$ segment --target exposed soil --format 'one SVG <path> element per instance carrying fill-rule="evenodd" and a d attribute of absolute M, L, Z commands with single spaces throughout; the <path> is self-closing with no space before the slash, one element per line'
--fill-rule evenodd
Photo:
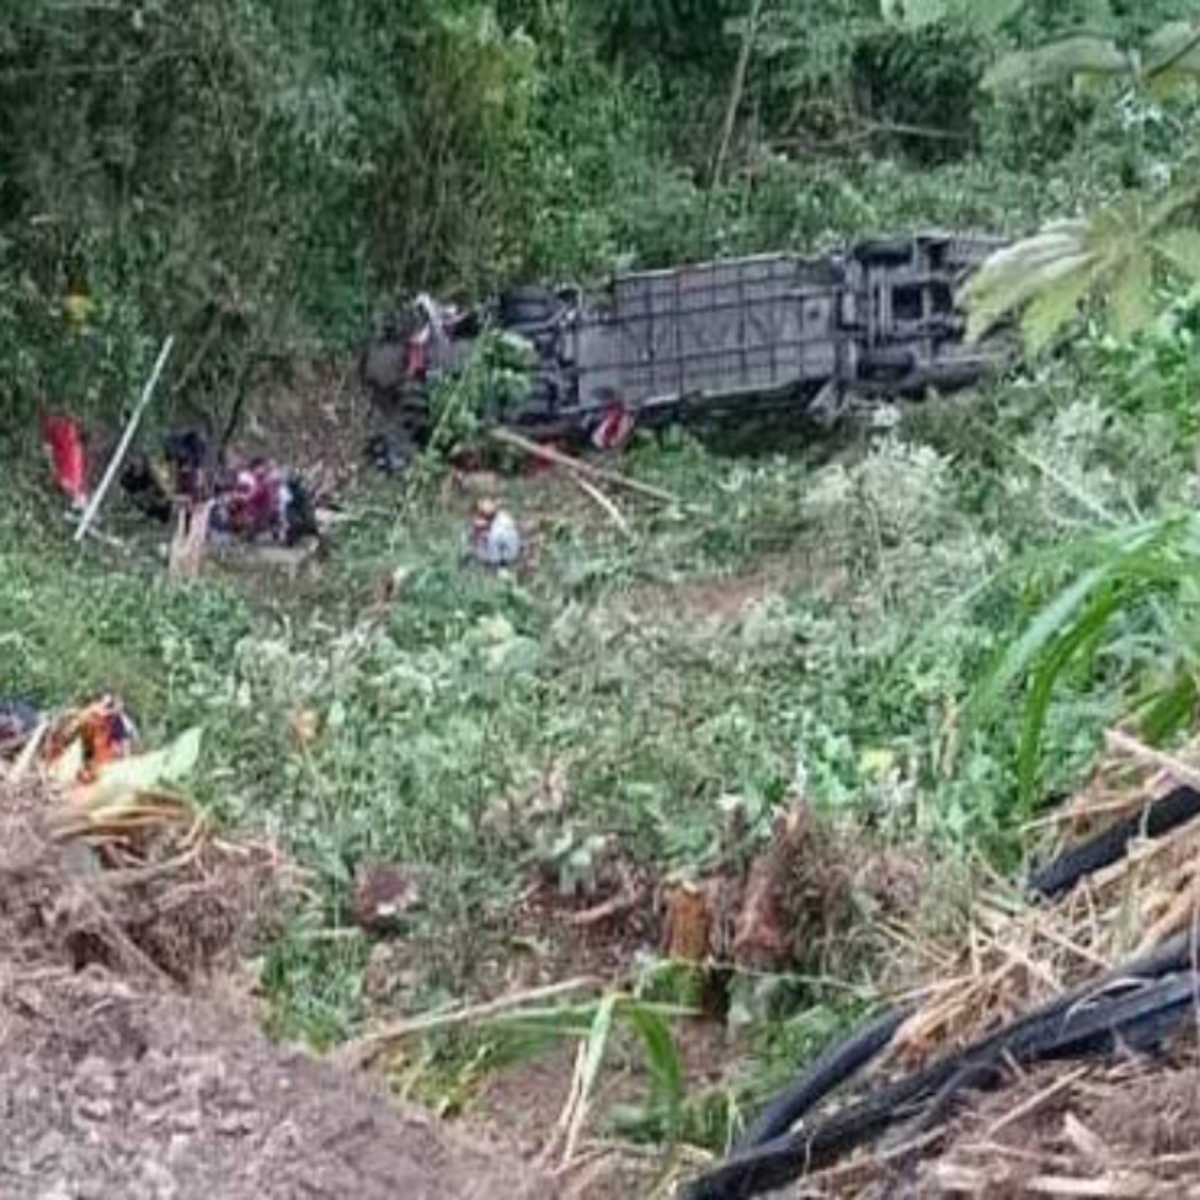
<path fill-rule="evenodd" d="M 675 626 L 712 634 L 736 625 L 747 617 L 755 607 L 799 589 L 811 589 L 829 600 L 834 600 L 845 587 L 845 579 L 837 572 L 820 572 L 813 562 L 780 557 L 751 572 L 721 577 L 708 577 L 669 584 L 653 584 L 634 589 L 622 597 L 620 611 L 631 620 L 656 626 Z"/>
<path fill-rule="evenodd" d="M 179 895 L 168 925 L 159 927 L 145 910 L 151 893 L 125 901 L 84 858 L 61 851 L 41 834 L 27 798 L 7 809 L 0 793 L 0 1029 L 0 1195 L 13 1200 L 212 1200 L 377 1197 L 381 1200 L 530 1200 L 551 1194 L 517 1163 L 381 1096 L 305 1054 L 274 1047 L 239 1015 L 218 1003 L 204 980 L 219 956 L 216 945 L 236 945 L 243 929 L 222 906 L 221 940 L 204 934 L 214 897 L 189 907 L 205 890 L 194 881 Z M 207 999 L 187 994 L 185 986 L 206 991 Z M 199 933 L 187 952 L 189 928 Z"/>
<path fill-rule="evenodd" d="M 680 1174 L 669 1152 L 653 1146 L 640 1148 L 604 1139 L 604 1116 L 616 1106 L 642 1101 L 649 1085 L 641 1050 L 625 1038 L 616 1038 L 593 1099 L 598 1137 L 582 1146 L 577 1160 L 555 1176 L 561 1194 L 573 1200 L 628 1200 L 656 1194 L 665 1180 Z M 565 1043 L 553 1051 L 492 1076 L 471 1108 L 472 1120 L 486 1128 L 503 1129 L 530 1162 L 541 1158 L 567 1101 L 576 1058 L 576 1045 Z M 679 1022 L 673 1031 L 689 1094 L 697 1094 L 721 1081 L 740 1048 L 731 1043 L 723 1027 L 708 1021 Z"/>
<path fill-rule="evenodd" d="M 365 445 L 374 417 L 359 380 L 356 363 L 349 360 L 309 361 L 298 359 L 262 370 L 246 400 L 245 420 L 233 439 L 233 449 L 240 454 L 263 454 L 298 470 L 322 489 L 335 491 L 350 483 L 365 465 Z"/>
<path fill-rule="evenodd" d="M 17 1198 L 199 1198 L 404 1197 L 419 1200 L 536 1196 L 521 1169 L 437 1127 L 430 1118 L 397 1108 L 302 1053 L 281 1051 L 213 1005 L 170 994 L 147 992 L 93 969 L 79 976 L 56 971 L 7 977 L 0 991 L 0 1092 L 4 1097 L 0 1194 Z"/>

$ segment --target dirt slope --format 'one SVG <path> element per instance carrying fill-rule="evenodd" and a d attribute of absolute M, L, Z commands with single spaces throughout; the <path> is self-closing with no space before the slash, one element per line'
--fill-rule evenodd
<path fill-rule="evenodd" d="M 147 995 L 92 970 L 80 976 L 9 977 L 0 1000 L 0 1195 L 18 1200 L 126 1198 L 130 1200 L 240 1200 L 353 1197 L 363 1200 L 533 1200 L 540 1193 L 524 1181 L 520 1169 L 475 1145 L 453 1138 L 422 1115 L 399 1109 L 302 1053 L 280 1050 L 215 1007 L 171 995 Z"/>
<path fill-rule="evenodd" d="M 517 1162 L 447 1131 L 422 1114 L 399 1108 L 358 1079 L 353 1080 L 302 1053 L 273 1046 L 241 1017 L 172 983 L 147 944 L 137 945 L 121 922 L 123 897 L 104 887 L 103 874 L 80 869 L 78 858 L 62 854 L 11 808 L 0 819 L 0 1196 L 7 1200 L 340 1200 L 538 1200 L 549 1195 Z M 0 815 L 9 799 L 0 788 Z"/>

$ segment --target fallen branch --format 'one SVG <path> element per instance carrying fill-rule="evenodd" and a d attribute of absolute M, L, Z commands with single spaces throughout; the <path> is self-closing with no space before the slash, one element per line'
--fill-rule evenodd
<path fill-rule="evenodd" d="M 601 923 L 636 908 L 643 898 L 643 889 L 635 882 L 629 869 L 625 866 L 621 871 L 621 888 L 614 896 L 585 910 L 565 915 L 565 922 L 575 928 L 587 928 Z"/>
<path fill-rule="evenodd" d="M 488 437 L 499 444 L 521 451 L 543 461 L 556 465 L 594 482 L 609 484 L 664 504 L 678 507 L 683 505 L 679 497 L 669 492 L 606 469 L 597 467 L 549 446 L 540 444 L 509 429 L 501 427 L 488 431 Z"/>
<path fill-rule="evenodd" d="M 576 1111 L 581 1100 L 587 1053 L 587 1041 L 582 1039 L 577 1047 L 571 1081 L 566 1100 L 550 1137 L 537 1159 L 538 1169 L 547 1170 L 558 1152 L 559 1146 L 569 1137 Z M 566 1162 L 559 1168 L 559 1172 L 570 1169 L 572 1163 Z"/>
<path fill-rule="evenodd" d="M 1089 1065 L 1072 1071 L 1010 1111 L 993 1124 L 983 1135 L 985 1139 L 991 1141 L 1001 1132 L 1022 1120 L 1035 1114 L 1064 1092 L 1069 1090 L 1093 1069 Z"/>
<path fill-rule="evenodd" d="M 1121 730 L 1111 730 L 1105 736 L 1106 747 L 1112 752 L 1120 754 L 1146 767 L 1164 772 L 1179 782 L 1200 790 L 1200 769 L 1164 752 L 1154 749 Z"/>
<path fill-rule="evenodd" d="M 1150 1200 L 1154 1197 L 1166 1197 L 1167 1193 L 1158 1187 L 1155 1180 L 1147 1176 L 1123 1174 L 1088 1178 L 1081 1178 L 1062 1175 L 1043 1175 L 1021 1180 L 1021 1194 L 1067 1200 Z M 940 1164 L 935 1170 L 933 1183 L 941 1194 L 980 1195 L 990 1194 L 1013 1180 L 1007 1175 L 951 1164 Z M 1182 1193 L 1171 1191 L 1170 1196 L 1195 1196 L 1196 1192 Z"/>
<path fill-rule="evenodd" d="M 351 1062 L 358 1061 L 383 1046 L 420 1036 L 486 1020 L 531 1005 L 581 992 L 601 990 L 604 982 L 595 976 L 584 976 L 567 981 L 508 994 L 491 1001 L 450 1011 L 400 1021 L 345 1044 L 339 1052 Z"/>
<path fill-rule="evenodd" d="M 1165 1198 L 1167 1194 L 1157 1187 L 1155 1180 L 1144 1175 L 1125 1175 L 1100 1178 L 1080 1178 L 1061 1176 L 1040 1176 L 1029 1181 L 1024 1185 L 1030 1194 L 1072 1200 L 1145 1200 L 1157 1196 Z"/>
<path fill-rule="evenodd" d="M 615 503 L 602 491 L 581 475 L 572 471 L 571 476 L 573 481 L 580 489 L 586 495 L 607 515 L 615 527 L 626 537 L 632 536 L 632 532 L 627 521 Z"/>
<path fill-rule="evenodd" d="M 812 1175 L 813 1191 L 801 1192 L 801 1196 L 824 1197 L 829 1195 L 828 1186 L 836 1184 L 845 1185 L 848 1181 L 877 1174 L 881 1168 L 908 1160 L 915 1154 L 932 1147 L 946 1138 L 946 1129 L 939 1129 L 926 1132 L 897 1146 L 865 1156 Z"/>
<path fill-rule="evenodd" d="M 636 908 L 642 899 L 643 893 L 637 889 L 620 892 L 608 900 L 584 911 L 570 914 L 565 917 L 565 923 L 576 929 L 588 928 L 605 922 L 617 916 L 622 915 Z"/>

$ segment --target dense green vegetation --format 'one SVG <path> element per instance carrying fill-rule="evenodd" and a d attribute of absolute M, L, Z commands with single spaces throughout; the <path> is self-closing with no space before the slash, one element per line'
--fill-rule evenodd
<path fill-rule="evenodd" d="M 1059 4 L 1028 4 L 1001 33 L 965 18 L 913 27 L 883 17 L 875 0 L 820 0 L 762 5 L 743 89 L 731 88 L 743 25 L 733 7 L 673 4 L 363 2 L 224 0 L 167 5 L 129 2 L 109 5 L 28 3 L 5 15 L 0 31 L 0 208 L 3 218 L 0 360 L 15 384 L 9 401 L 25 413 L 51 396 L 112 410 L 122 404 L 164 330 L 176 331 L 190 369 L 175 379 L 173 402 L 183 410 L 208 412 L 242 386 L 251 363 L 315 344 L 353 344 L 400 292 L 427 286 L 472 295 L 504 278 L 596 274 L 627 260 L 649 264 L 768 246 L 814 246 L 843 233 L 935 222 L 1021 231 L 1122 180 L 1171 128 L 1141 113 L 1139 139 L 1117 136 L 1129 117 L 1121 107 L 1053 93 L 998 100 L 979 86 L 1000 48 L 1038 41 L 1067 25 Z M 89 335 L 64 340 L 61 300 L 74 287 L 86 288 L 96 307 Z M 1188 6 L 1151 5 L 1160 19 Z"/>
<path fill-rule="evenodd" d="M 621 0 L 198 0 L 96 4 L 34 0 L 0 16 L 0 475 L 0 693 L 25 692 L 52 706 L 107 688 L 124 694 L 153 738 L 201 721 L 209 731 L 200 796 L 226 822 L 271 830 L 315 876 L 314 898 L 263 963 L 279 1029 L 328 1043 L 362 1022 L 367 940 L 342 936 L 354 871 L 370 858 L 413 864 L 429 876 L 408 936 L 415 968 L 398 1003 L 417 1010 L 474 987 L 511 954 L 502 917 L 535 868 L 578 873 L 607 837 L 658 874 L 700 872 L 715 859 L 726 798 L 741 796 L 758 842 L 777 804 L 800 788 L 834 817 L 946 862 L 1016 863 L 1030 809 L 1078 776 L 1105 725 L 1137 708 L 1162 737 L 1194 717 L 1200 652 L 1194 502 L 1198 313 L 1188 132 L 1196 112 L 1182 40 L 1169 97 L 1130 53 L 1196 4 L 1037 0 L 986 6 L 866 0 Z M 166 332 L 182 344 L 155 420 L 223 422 L 272 362 L 353 351 L 399 294 L 427 287 L 471 298 L 506 279 L 600 276 L 615 267 L 755 250 L 817 248 L 843 235 L 925 225 L 970 226 L 1021 235 L 1079 214 L 1099 214 L 1066 248 L 1093 255 L 1065 295 L 1051 261 L 998 277 L 984 316 L 1023 306 L 1036 350 L 1025 370 L 966 400 L 914 407 L 894 431 L 856 429 L 820 445 L 769 441 L 734 454 L 718 439 L 639 442 L 623 467 L 678 492 L 680 511 L 642 511 L 628 541 L 564 484 L 509 480 L 513 507 L 541 521 L 538 570 L 509 579 L 469 571 L 461 559 L 462 497 L 392 483 L 360 488 L 319 572 L 274 589 L 220 577 L 184 592 L 167 587 L 151 549 L 69 551 L 30 450 L 34 414 L 59 406 L 111 423 L 130 402 Z M 844 1015 L 843 991 L 810 983 L 791 996 L 800 1014 L 765 1036 L 803 1050 Z M 881 964 L 864 956 L 802 965 L 865 996 Z M 1103 52 L 1086 60 L 1046 52 L 1084 29 Z M 63 300 L 84 290 L 93 307 L 83 324 L 68 319 Z M 315 713 L 321 736 L 297 744 L 296 713 Z M 1168 217 L 1119 223 L 1111 214 L 1156 212 L 1169 195 Z"/>

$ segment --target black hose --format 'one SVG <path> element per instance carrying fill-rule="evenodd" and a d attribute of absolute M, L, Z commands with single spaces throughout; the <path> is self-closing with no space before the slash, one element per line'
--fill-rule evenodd
<path fill-rule="evenodd" d="M 957 1077 L 976 1080 L 981 1072 L 973 1070 L 1008 1058 L 1025 1064 L 1053 1057 L 1102 1053 L 1110 1050 L 1121 1040 L 1142 1046 L 1175 1027 L 1194 1000 L 1197 978 L 1190 969 L 1193 937 L 1191 930 L 1172 939 L 1158 950 L 1068 991 L 1012 1024 L 987 1035 L 962 1052 L 951 1054 L 908 1076 L 882 1088 L 813 1129 L 802 1130 L 739 1153 L 684 1189 L 685 1200 L 744 1200 L 787 1185 L 808 1172 L 818 1170 L 860 1146 L 896 1122 L 918 1117 L 929 1096 L 945 1092 Z"/>
<path fill-rule="evenodd" d="M 1046 899 L 1052 899 L 1070 890 L 1082 879 L 1120 860 L 1126 853 L 1131 842 L 1142 835 L 1156 840 L 1200 816 L 1200 792 L 1182 784 L 1154 802 L 1144 811 L 1121 821 L 1080 845 L 1072 848 L 1033 873 L 1026 884 L 1030 892 Z"/>
<path fill-rule="evenodd" d="M 1038 1060 L 1068 1059 L 1112 1053 L 1121 1043 L 1132 1051 L 1148 1054 L 1161 1050 L 1164 1042 L 1175 1033 L 1194 1001 L 1200 976 L 1190 973 L 1172 975 L 1097 1009 L 1080 1008 L 1067 1015 L 1059 1032 L 1039 1048 L 1035 1056 Z M 1000 1084 L 1008 1072 L 1007 1063 L 1012 1056 L 996 1054 L 964 1065 L 931 1099 L 914 1119 L 891 1132 L 883 1144 L 885 1150 L 917 1145 L 923 1136 L 946 1126 L 963 1091 L 989 1091 Z M 898 1165 L 907 1172 L 914 1166 L 919 1152 L 915 1150 Z M 897 1194 L 891 1188 L 886 1196 Z"/>
<path fill-rule="evenodd" d="M 1003 1076 L 1004 1068 L 994 1056 L 980 1062 L 969 1062 L 960 1067 L 950 1079 L 939 1088 L 922 1110 L 909 1122 L 890 1133 L 884 1144 L 885 1149 L 909 1145 L 941 1126 L 948 1120 L 960 1095 L 967 1090 L 982 1090 L 997 1083 Z"/>
<path fill-rule="evenodd" d="M 843 1079 L 863 1066 L 889 1042 L 910 1011 L 902 1008 L 886 1011 L 848 1039 L 823 1053 L 790 1090 L 771 1103 L 734 1150 L 735 1156 L 746 1148 L 764 1143 L 751 1137 L 761 1126 L 768 1127 L 768 1115 L 779 1136 Z M 973 1048 L 977 1055 L 1003 1039 L 1019 1036 L 1028 1027 L 1036 1026 L 1123 983 L 1156 978 L 1189 967 L 1193 959 L 1193 935 L 1189 931 L 1176 936 L 1154 950 L 1065 991 L 1027 1015 L 981 1039 Z M 932 1072 L 947 1060 L 943 1059 L 927 1068 Z M 835 1076 L 838 1065 L 844 1070 L 839 1079 Z M 786 1124 L 782 1124 L 785 1113 L 793 1114 Z"/>
<path fill-rule="evenodd" d="M 1144 1052 L 1157 1048 L 1177 1030 L 1182 1021 L 1196 1005 L 1200 978 L 1193 970 L 1168 975 L 1126 994 L 1063 1014 L 1057 1029 L 1052 1026 L 1030 1045 L 1018 1061 L 1035 1062 L 1110 1054 L 1122 1046 Z"/>
<path fill-rule="evenodd" d="M 911 1006 L 887 1009 L 845 1038 L 827 1049 L 810 1065 L 793 1085 L 768 1104 L 734 1146 L 734 1155 L 771 1141 L 785 1133 L 813 1107 L 841 1084 L 859 1072 L 890 1044 L 899 1028 L 911 1013 Z"/>
<path fill-rule="evenodd" d="M 745 1200 L 787 1186 L 800 1176 L 824 1168 L 868 1141 L 898 1119 L 920 1117 L 922 1100 L 933 1094 L 945 1102 L 963 1088 L 996 1074 L 1004 1056 L 1026 1065 L 1055 1058 L 1075 1058 L 1110 1053 L 1122 1043 L 1143 1046 L 1157 1044 L 1179 1028 L 1195 1003 L 1198 978 L 1190 973 L 1171 977 L 1092 1008 L 1057 1014 L 1018 1042 L 993 1045 L 977 1060 L 973 1050 L 925 1069 L 838 1114 L 816 1129 L 789 1135 L 730 1160 L 684 1189 L 685 1200 Z"/>

